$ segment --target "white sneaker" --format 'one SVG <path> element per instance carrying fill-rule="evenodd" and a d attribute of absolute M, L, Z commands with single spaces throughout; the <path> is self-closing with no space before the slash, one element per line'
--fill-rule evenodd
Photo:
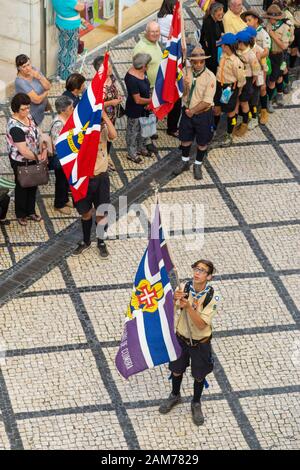
<path fill-rule="evenodd" d="M 248 126 L 248 130 L 250 130 L 250 131 L 257 127 L 259 124 L 258 118 L 253 118 L 249 121 Z"/>

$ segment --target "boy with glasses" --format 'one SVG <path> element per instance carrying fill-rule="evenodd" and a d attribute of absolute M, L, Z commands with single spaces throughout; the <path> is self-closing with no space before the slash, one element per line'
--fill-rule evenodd
<path fill-rule="evenodd" d="M 172 384 L 172 391 L 169 397 L 160 406 L 159 411 L 162 415 L 170 412 L 173 407 L 181 401 L 180 388 L 184 372 L 191 362 L 191 371 L 194 378 L 194 390 L 193 399 L 191 405 L 192 415 L 194 424 L 198 426 L 204 423 L 200 400 L 204 386 L 206 375 L 213 371 L 213 364 L 211 348 L 212 328 L 212 320 L 217 311 L 217 305 L 220 297 L 214 295 L 214 289 L 207 284 L 210 281 L 215 270 L 212 262 L 207 260 L 202 259 L 192 264 L 193 272 L 193 280 L 181 285 L 179 289 L 174 292 L 175 311 L 177 311 L 177 318 L 175 322 L 177 339 L 182 349 L 182 354 L 177 360 L 170 363 L 169 368 L 171 372 Z"/>

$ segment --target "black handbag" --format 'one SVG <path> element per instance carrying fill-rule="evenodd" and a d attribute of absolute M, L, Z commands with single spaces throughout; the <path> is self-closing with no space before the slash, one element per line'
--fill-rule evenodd
<path fill-rule="evenodd" d="M 17 178 L 19 183 L 22 188 L 27 188 L 41 185 L 45 185 L 48 183 L 49 179 L 48 163 L 46 159 L 45 161 L 39 161 L 34 165 L 28 165 L 28 162 L 26 160 L 26 165 L 17 167 Z"/>

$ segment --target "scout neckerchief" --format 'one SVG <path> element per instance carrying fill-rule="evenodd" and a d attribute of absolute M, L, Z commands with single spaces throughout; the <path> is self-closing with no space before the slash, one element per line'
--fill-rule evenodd
<path fill-rule="evenodd" d="M 274 33 L 275 32 L 281 27 L 284 22 L 283 20 L 278 20 L 275 24 L 271 24 L 271 29 Z M 273 40 L 270 36 L 271 42 L 271 44 L 270 51 L 272 51 L 273 44 Z"/>
<path fill-rule="evenodd" d="M 206 68 L 206 66 L 204 66 L 204 68 L 199 72 L 192 72 L 193 76 L 193 78 L 192 85 L 190 90 L 188 99 L 187 103 L 187 107 L 189 108 L 193 93 L 196 86 L 196 79 L 200 77 L 205 70 Z"/>
<path fill-rule="evenodd" d="M 205 286 L 207 287 L 203 290 L 199 292 L 196 292 L 193 286 L 193 285 L 190 286 L 190 290 L 192 297 L 193 301 L 192 302 L 192 306 L 195 310 L 197 308 L 199 300 L 206 294 L 207 294 L 210 289 L 210 286 Z"/>

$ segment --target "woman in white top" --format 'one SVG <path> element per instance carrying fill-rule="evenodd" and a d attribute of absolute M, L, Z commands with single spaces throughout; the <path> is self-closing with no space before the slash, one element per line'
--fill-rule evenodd
<path fill-rule="evenodd" d="M 161 7 L 159 13 L 158 11 L 158 16 L 157 21 L 160 27 L 161 37 L 160 36 L 160 41 L 164 46 L 167 42 L 171 26 L 173 15 L 174 6 L 175 6 L 177 0 L 164 0 Z"/>

